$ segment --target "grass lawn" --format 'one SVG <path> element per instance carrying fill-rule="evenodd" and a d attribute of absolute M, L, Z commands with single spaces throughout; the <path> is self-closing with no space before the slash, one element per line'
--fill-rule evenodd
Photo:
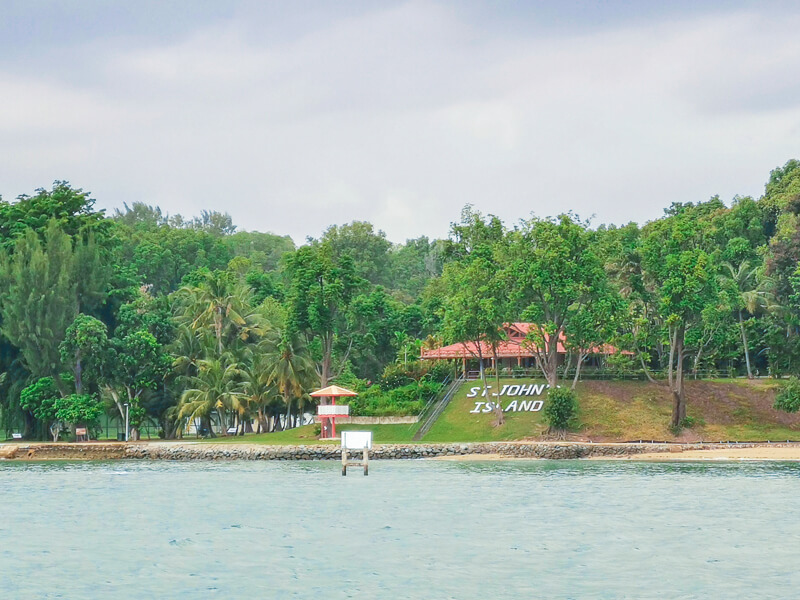
<path fill-rule="evenodd" d="M 696 422 L 676 436 L 669 428 L 672 410 L 672 398 L 665 385 L 631 381 L 583 381 L 577 387 L 579 410 L 571 437 L 596 441 L 669 440 L 682 441 L 800 441 L 800 415 L 790 415 L 773 409 L 774 395 L 780 384 L 771 380 L 720 379 L 701 381 L 686 381 L 687 413 Z M 467 382 L 455 396 L 443 414 L 424 438 L 424 442 L 500 441 L 542 437 L 546 430 L 543 411 L 505 413 L 506 423 L 498 427 L 493 426 L 493 413 L 471 413 L 478 398 L 466 398 L 468 391 L 480 382 Z M 519 384 L 520 380 L 501 380 L 501 385 Z M 528 397 L 546 400 L 546 395 Z M 504 407 L 514 398 L 504 398 Z"/>
<path fill-rule="evenodd" d="M 476 401 L 486 400 L 486 398 L 467 398 L 470 388 L 482 385 L 479 381 L 465 383 L 455 395 L 446 409 L 424 438 L 424 442 L 508 441 L 541 436 L 546 428 L 542 411 L 530 412 L 504 412 L 506 421 L 504 425 L 497 427 L 492 426 L 495 419 L 494 413 L 470 413 L 474 410 Z M 502 397 L 502 403 L 505 408 L 514 399 L 535 400 L 545 400 L 546 394 L 541 396 L 511 397 Z M 517 385 L 528 382 L 517 379 L 500 379 L 500 385 Z M 489 384 L 494 386 L 494 380 L 490 380 Z"/>
<path fill-rule="evenodd" d="M 601 441 L 666 440 L 683 441 L 800 441 L 800 414 L 791 415 L 773 409 L 774 395 L 780 384 L 773 381 L 751 380 L 725 380 L 687 381 L 687 413 L 696 422 L 677 436 L 669 429 L 672 406 L 671 394 L 664 384 L 632 381 L 583 381 L 578 386 L 579 411 L 570 438 L 575 439 Z M 480 382 L 467 382 L 457 393 L 422 442 L 474 442 L 542 439 L 547 428 L 543 411 L 505 412 L 505 425 L 494 427 L 494 413 L 472 413 L 477 398 L 466 398 L 470 388 L 480 386 Z M 309 425 L 283 432 L 206 440 L 215 443 L 310 444 L 339 442 L 322 442 L 313 434 L 313 426 Z M 410 443 L 418 425 L 344 425 L 336 429 L 372 430 L 376 443 Z M 501 385 L 529 383 L 521 380 L 501 379 Z M 541 396 L 526 396 L 525 400 L 546 400 L 546 393 Z M 517 397 L 503 397 L 504 408 Z"/>

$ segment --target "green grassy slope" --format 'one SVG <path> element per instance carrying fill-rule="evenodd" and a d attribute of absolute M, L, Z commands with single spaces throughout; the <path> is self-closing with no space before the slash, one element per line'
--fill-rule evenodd
<path fill-rule="evenodd" d="M 579 413 L 568 439 L 601 441 L 662 440 L 687 441 L 740 441 L 787 440 L 800 441 L 800 415 L 789 415 L 773 409 L 774 396 L 779 384 L 773 381 L 714 380 L 687 382 L 688 413 L 697 423 L 676 436 L 670 431 L 671 397 L 665 385 L 640 382 L 587 381 L 578 385 Z M 531 412 L 505 412 L 506 424 L 495 428 L 493 413 L 471 413 L 477 401 L 485 398 L 466 398 L 470 388 L 480 386 L 480 382 L 467 382 L 456 394 L 447 408 L 421 442 L 505 441 L 544 438 L 546 433 L 543 411 Z M 319 442 L 310 425 L 283 432 L 206 440 L 215 443 L 311 444 L 339 442 Z M 372 430 L 376 443 L 410 443 L 418 425 L 344 425 L 336 429 Z M 502 379 L 501 386 L 531 382 Z M 524 400 L 547 400 L 545 395 L 528 397 Z M 521 398 L 504 397 L 502 403 L 505 408 L 510 401 Z"/>
<path fill-rule="evenodd" d="M 756 441 L 769 440 L 800 440 L 800 415 L 789 415 L 771 408 L 778 385 L 775 381 L 713 380 L 687 382 L 688 415 L 695 418 L 697 423 L 676 436 L 668 429 L 672 407 L 671 397 L 665 385 L 640 382 L 589 381 L 580 383 L 577 389 L 580 409 L 571 437 L 599 441 L 658 440 Z M 546 431 L 543 412 L 505 412 L 506 424 L 495 428 L 493 413 L 472 414 L 477 398 L 467 398 L 468 389 L 476 384 L 470 381 L 459 391 L 423 441 L 463 441 L 515 440 L 542 437 Z M 501 380 L 501 385 L 519 383 L 519 380 Z M 505 407 L 512 398 L 507 398 L 502 401 Z"/>

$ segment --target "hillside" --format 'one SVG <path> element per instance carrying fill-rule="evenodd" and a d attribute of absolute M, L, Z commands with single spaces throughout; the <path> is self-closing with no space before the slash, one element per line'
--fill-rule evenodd
<path fill-rule="evenodd" d="M 800 441 L 800 415 L 791 415 L 772 409 L 775 392 L 780 384 L 773 380 L 713 380 L 687 382 L 688 413 L 695 421 L 694 426 L 684 429 L 677 438 L 668 428 L 671 412 L 671 398 L 665 385 L 644 382 L 586 381 L 578 385 L 580 412 L 568 439 L 604 442 L 645 440 L 693 442 L 697 441 Z M 506 423 L 498 427 L 493 426 L 494 415 L 490 412 L 473 413 L 476 402 L 483 400 L 478 396 L 469 399 L 470 389 L 479 386 L 479 382 L 470 381 L 464 384 L 422 442 L 466 442 L 505 441 L 546 438 L 546 428 L 543 411 L 505 412 Z M 283 432 L 206 440 L 213 443 L 319 444 L 312 425 Z M 417 425 L 342 425 L 336 429 L 373 430 L 376 443 L 411 443 Z M 546 393 L 540 396 L 512 397 L 503 399 L 503 407 L 515 400 L 546 402 Z M 501 379 L 501 385 L 526 384 L 520 380 Z"/>
<path fill-rule="evenodd" d="M 687 382 L 688 414 L 696 423 L 676 437 L 668 428 L 671 411 L 671 397 L 665 385 L 645 382 L 596 381 L 581 382 L 577 388 L 580 410 L 571 438 L 598 441 L 655 440 L 697 441 L 701 440 L 726 441 L 800 440 L 800 415 L 790 415 L 771 408 L 779 384 L 773 380 L 712 380 Z M 490 413 L 472 413 L 479 398 L 468 398 L 469 389 L 475 386 L 477 382 L 469 382 L 462 387 L 423 441 L 467 441 L 515 440 L 527 438 L 541 438 L 546 430 L 543 411 L 505 412 L 506 423 L 498 428 L 491 425 L 495 417 Z M 520 380 L 501 380 L 502 385 L 520 384 Z M 546 394 L 539 397 L 529 396 L 526 400 L 541 398 L 546 402 Z M 515 398 L 503 400 L 504 407 Z"/>

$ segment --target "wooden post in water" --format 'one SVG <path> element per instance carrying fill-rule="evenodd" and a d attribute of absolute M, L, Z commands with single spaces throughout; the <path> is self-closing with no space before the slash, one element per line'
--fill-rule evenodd
<path fill-rule="evenodd" d="M 359 465 L 363 466 L 365 476 L 368 476 L 369 453 L 372 443 L 372 431 L 360 432 L 346 431 L 342 433 L 342 476 L 346 476 L 348 466 L 354 466 Z M 348 456 L 348 450 L 363 450 L 363 457 L 361 461 L 349 461 Z"/>

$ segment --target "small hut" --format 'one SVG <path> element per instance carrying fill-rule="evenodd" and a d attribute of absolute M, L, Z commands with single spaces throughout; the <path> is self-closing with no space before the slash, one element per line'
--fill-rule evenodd
<path fill-rule="evenodd" d="M 321 423 L 321 439 L 332 439 L 336 437 L 336 432 L 335 423 L 337 418 L 349 418 L 349 405 L 336 405 L 336 398 L 343 397 L 353 397 L 359 395 L 355 392 L 335 385 L 333 385 L 311 393 L 310 396 L 316 398 L 331 398 L 331 404 L 320 404 L 317 408 L 317 415 Z"/>

